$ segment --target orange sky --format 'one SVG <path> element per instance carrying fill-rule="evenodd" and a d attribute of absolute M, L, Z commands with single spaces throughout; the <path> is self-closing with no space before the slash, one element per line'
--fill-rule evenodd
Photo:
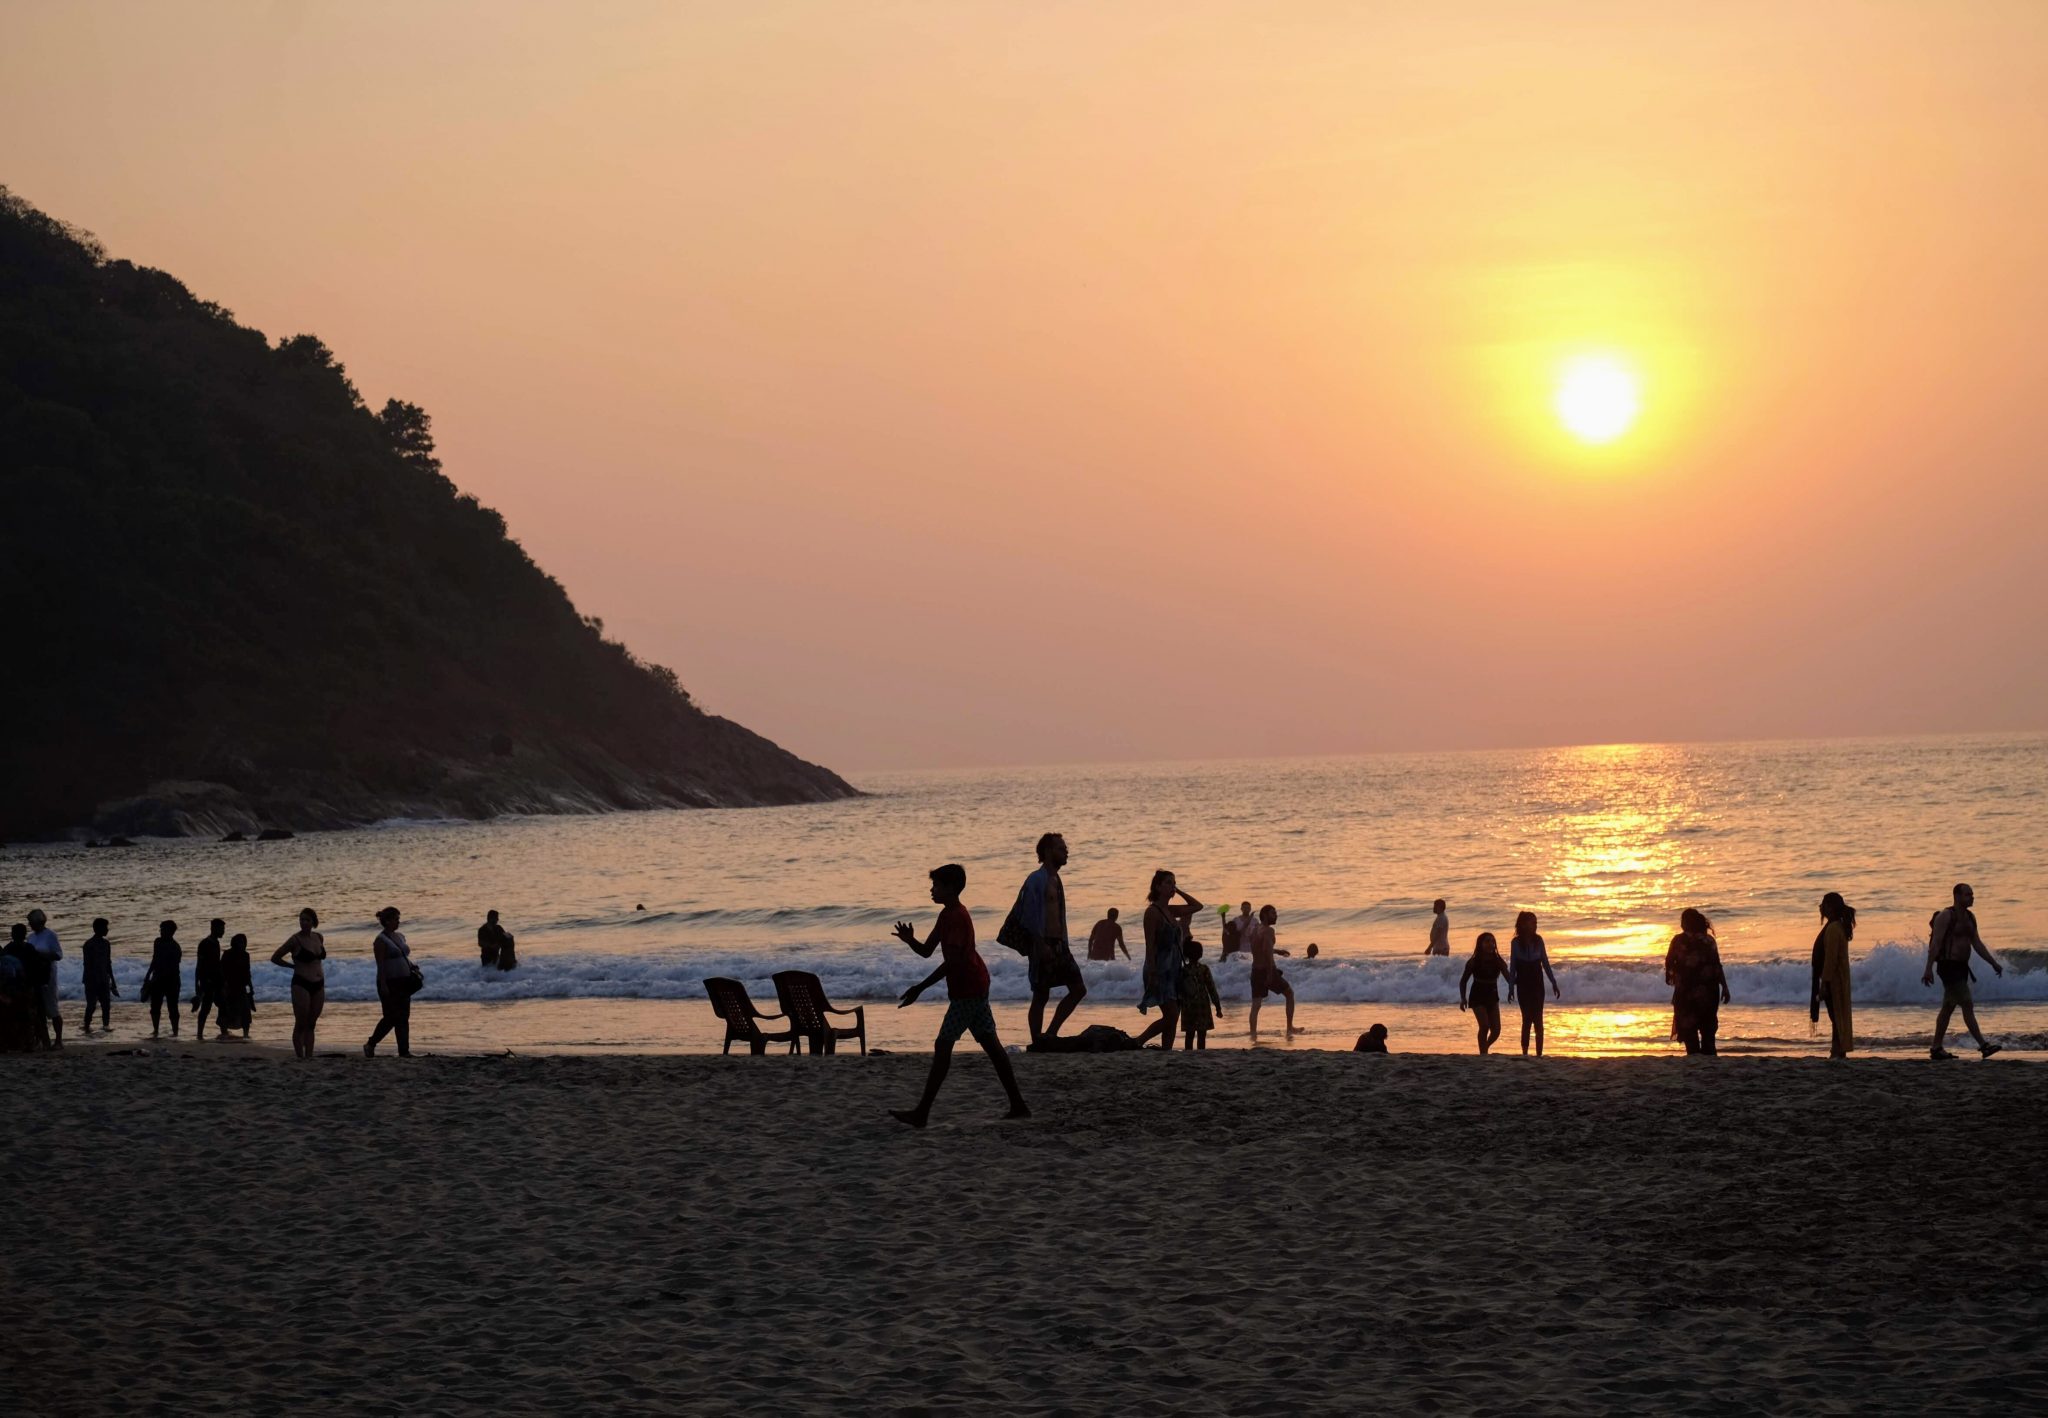
<path fill-rule="evenodd" d="M 837 768 L 1325 752 L 1390 748 L 2040 727 L 2047 723 L 2048 4 L 1341 4 L 103 4 L 10 4 L 0 51 L 0 183 L 276 335 L 319 333 L 374 403 L 394 394 L 426 405 L 456 483 L 500 509 L 534 557 L 642 655 L 673 664 L 703 702 Z M 1597 453 L 1564 439 L 1545 409 L 1556 362 L 1583 346 L 1620 351 L 1646 378 L 1644 420 Z"/>

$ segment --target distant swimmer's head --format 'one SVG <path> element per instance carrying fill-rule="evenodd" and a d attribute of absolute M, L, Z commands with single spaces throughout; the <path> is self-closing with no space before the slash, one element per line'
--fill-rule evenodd
<path fill-rule="evenodd" d="M 1184 944 L 1184 958 L 1190 962 L 1199 960 L 1203 954 L 1203 947 L 1201 943 L 1190 937 Z"/>
<path fill-rule="evenodd" d="M 319 921 L 318 913 L 312 907 L 302 908 L 298 918 L 301 928 L 307 930 L 312 930 L 318 927 Z"/>
<path fill-rule="evenodd" d="M 1516 918 L 1515 930 L 1516 936 L 1523 937 L 1535 934 L 1538 927 L 1538 917 L 1533 911 L 1521 911 Z"/>
<path fill-rule="evenodd" d="M 396 928 L 400 921 L 401 915 L 399 909 L 394 906 L 388 906 L 377 912 L 376 919 L 387 930 Z"/>
<path fill-rule="evenodd" d="M 1482 932 L 1477 937 L 1475 943 L 1475 953 L 1483 956 L 1497 954 L 1497 940 L 1492 932 Z"/>
<path fill-rule="evenodd" d="M 1444 913 L 1446 909 L 1446 901 L 1442 898 L 1437 898 L 1433 903 L 1432 909 L 1433 913 L 1440 914 Z"/>
<path fill-rule="evenodd" d="M 1681 929 L 1686 933 L 1696 935 L 1711 936 L 1714 932 L 1711 921 L 1702 912 L 1695 908 L 1688 907 L 1682 911 L 1680 921 Z"/>
<path fill-rule="evenodd" d="M 1157 904 L 1163 904 L 1171 898 L 1177 888 L 1177 881 L 1173 871 L 1166 869 L 1158 869 L 1152 876 L 1147 892 L 1148 901 Z"/>
<path fill-rule="evenodd" d="M 1263 923 L 1270 926 L 1277 922 L 1277 910 L 1273 905 L 1267 904 L 1260 909 L 1259 918 Z"/>
<path fill-rule="evenodd" d="M 1310 942 L 1306 949 L 1306 958 L 1311 959 L 1317 958 L 1319 954 L 1319 948 L 1318 944 L 1314 942 Z"/>
<path fill-rule="evenodd" d="M 1959 883 L 1953 887 L 1953 896 L 1955 903 L 1967 909 L 1973 905 L 1974 897 L 1973 889 L 1969 884 Z M 33 912 L 30 920 L 34 919 Z"/>
<path fill-rule="evenodd" d="M 967 879 L 965 868 L 956 863 L 949 863 L 930 871 L 931 897 L 935 903 L 947 904 L 958 900 L 964 891 Z"/>
<path fill-rule="evenodd" d="M 1069 855 L 1067 845 L 1062 834 L 1055 832 L 1049 832 L 1042 835 L 1035 847 L 1037 861 L 1058 870 L 1067 863 Z"/>

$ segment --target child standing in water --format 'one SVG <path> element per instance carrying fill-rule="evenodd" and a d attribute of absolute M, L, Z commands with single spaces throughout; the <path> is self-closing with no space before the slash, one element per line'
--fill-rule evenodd
<path fill-rule="evenodd" d="M 1203 948 L 1200 942 L 1190 939 L 1185 944 L 1181 983 L 1182 1021 L 1184 1032 L 1183 1050 L 1206 1049 L 1206 1036 L 1222 1012 L 1219 995 L 1209 968 L 1202 962 Z"/>
<path fill-rule="evenodd" d="M 949 1070 L 953 1047 L 963 1032 L 971 1034 L 988 1055 L 1011 1103 L 1007 1118 L 1018 1119 L 1030 1117 L 1009 1059 L 998 1037 L 988 1001 L 990 976 L 976 948 L 972 919 L 960 899 L 967 881 L 964 867 L 950 863 L 930 872 L 932 900 L 942 908 L 931 935 L 921 943 L 909 921 L 896 924 L 895 935 L 920 955 L 929 958 L 936 948 L 942 953 L 942 964 L 929 976 L 905 992 L 898 1007 L 908 1007 L 929 987 L 944 978 L 951 1002 L 934 1043 L 933 1059 L 921 1099 L 913 1110 L 892 1110 L 892 1116 L 917 1129 L 926 1126 L 932 1105 Z"/>

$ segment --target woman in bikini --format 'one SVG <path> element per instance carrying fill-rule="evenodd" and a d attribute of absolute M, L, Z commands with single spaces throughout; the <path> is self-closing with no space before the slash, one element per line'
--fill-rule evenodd
<path fill-rule="evenodd" d="M 1461 1012 L 1469 1010 L 1477 1022 L 1478 1051 L 1484 1056 L 1500 1036 L 1502 1030 L 1498 982 L 1508 969 L 1508 962 L 1499 955 L 1495 936 L 1490 931 L 1477 936 L 1473 955 L 1467 961 L 1459 982 Z"/>
<path fill-rule="evenodd" d="M 273 953 L 270 963 L 293 970 L 291 993 L 294 1015 L 293 1044 L 296 1057 L 306 1059 L 313 1058 L 316 1024 L 324 1006 L 324 963 L 326 952 L 322 935 L 317 931 L 318 915 L 310 906 L 299 913 L 300 929 Z"/>

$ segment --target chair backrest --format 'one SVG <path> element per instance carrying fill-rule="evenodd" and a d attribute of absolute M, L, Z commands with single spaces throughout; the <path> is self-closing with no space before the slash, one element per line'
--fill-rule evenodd
<path fill-rule="evenodd" d="M 704 979 L 704 986 L 717 1014 L 726 1021 L 731 1028 L 742 1034 L 751 1034 L 756 1028 L 753 1019 L 756 1012 L 743 984 L 736 980 L 718 977 Z"/>
<path fill-rule="evenodd" d="M 824 1013 L 827 1002 L 820 979 L 813 973 L 799 971 L 783 971 L 772 976 L 783 1011 L 799 1034 L 813 1034 L 828 1028 Z"/>

